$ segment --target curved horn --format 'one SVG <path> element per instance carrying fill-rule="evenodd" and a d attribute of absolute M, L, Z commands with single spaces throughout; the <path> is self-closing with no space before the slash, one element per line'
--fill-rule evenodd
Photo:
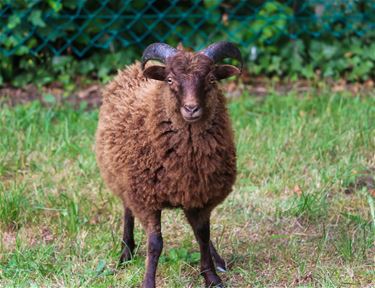
<path fill-rule="evenodd" d="M 200 51 L 202 53 L 210 58 L 216 63 L 226 58 L 232 58 L 237 60 L 240 61 L 241 65 L 241 71 L 243 66 L 243 62 L 240 50 L 237 48 L 235 44 L 230 42 L 224 41 L 219 41 L 221 42 L 217 42 L 210 45 L 206 48 Z"/>
<path fill-rule="evenodd" d="M 164 63 L 167 58 L 172 56 L 176 54 L 178 50 L 164 43 L 154 43 L 150 45 L 144 50 L 142 57 L 142 69 L 143 69 L 147 61 L 152 60 L 157 60 L 163 63 Z"/>

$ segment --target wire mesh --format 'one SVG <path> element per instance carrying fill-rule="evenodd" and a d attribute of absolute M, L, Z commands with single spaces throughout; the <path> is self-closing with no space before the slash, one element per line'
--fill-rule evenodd
<path fill-rule="evenodd" d="M 131 47 L 143 48 L 153 42 L 166 42 L 175 46 L 179 41 L 188 46 L 197 49 L 217 40 L 226 40 L 239 43 L 246 53 L 251 54 L 251 45 L 267 45 L 283 40 L 307 39 L 313 37 L 346 37 L 351 34 L 360 37 L 368 37 L 373 33 L 375 26 L 375 1 L 341 0 L 321 1 L 317 0 L 297 1 L 261 1 L 257 0 L 245 1 L 222 1 L 218 0 L 202 1 L 132 1 L 128 0 L 116 1 L 94 1 L 48 0 L 14 1 L 2 0 L 0 4 L 0 53 L 6 56 L 19 55 L 57 55 L 72 54 L 78 57 L 83 57 L 95 51 L 102 50 L 112 52 Z"/>

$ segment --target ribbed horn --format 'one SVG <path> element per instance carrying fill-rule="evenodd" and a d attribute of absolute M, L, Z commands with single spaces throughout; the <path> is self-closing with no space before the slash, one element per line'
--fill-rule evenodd
<path fill-rule="evenodd" d="M 204 54 L 210 58 L 216 63 L 226 58 L 232 58 L 237 60 L 240 61 L 241 65 L 241 71 L 243 66 L 243 62 L 240 50 L 237 48 L 235 44 L 230 42 L 224 41 L 219 41 L 221 42 L 217 42 L 210 45 L 206 48 L 200 51 L 200 53 Z"/>
<path fill-rule="evenodd" d="M 143 69 L 147 61 L 152 60 L 157 60 L 163 63 L 165 63 L 166 59 L 176 54 L 178 50 L 165 43 L 154 43 L 150 45 L 144 50 L 142 57 L 142 69 Z"/>

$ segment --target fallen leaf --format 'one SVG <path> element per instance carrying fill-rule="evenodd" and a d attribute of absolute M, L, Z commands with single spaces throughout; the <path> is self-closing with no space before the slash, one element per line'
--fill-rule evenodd
<path fill-rule="evenodd" d="M 295 185 L 293 189 L 293 192 L 299 196 L 301 196 L 302 192 L 301 187 L 300 189 L 299 185 Z"/>

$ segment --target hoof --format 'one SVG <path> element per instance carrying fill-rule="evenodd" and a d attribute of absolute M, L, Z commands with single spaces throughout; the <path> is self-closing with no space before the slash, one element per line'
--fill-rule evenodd
<path fill-rule="evenodd" d="M 207 272 L 209 273 L 204 274 L 205 284 L 206 287 L 224 287 L 224 286 L 221 279 L 220 278 L 217 274 L 212 272 Z"/>
<path fill-rule="evenodd" d="M 125 250 L 120 257 L 118 264 L 119 269 L 120 268 L 123 267 L 126 263 L 132 260 L 133 256 L 131 252 L 127 249 L 126 248 L 126 252 Z"/>
<path fill-rule="evenodd" d="M 206 283 L 206 288 L 215 288 L 213 287 L 218 288 L 224 288 L 225 287 L 223 283 L 214 284 L 213 283 L 209 284 L 208 287 Z"/>

